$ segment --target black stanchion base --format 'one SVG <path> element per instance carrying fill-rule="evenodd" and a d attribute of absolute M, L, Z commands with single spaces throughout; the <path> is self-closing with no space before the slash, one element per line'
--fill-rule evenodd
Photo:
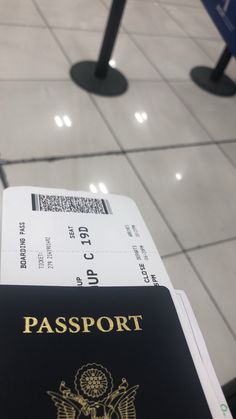
<path fill-rule="evenodd" d="M 92 93 L 104 96 L 116 96 L 125 93 L 128 87 L 128 83 L 125 77 L 117 70 L 109 66 L 108 73 L 106 78 L 102 79 L 95 77 L 95 70 L 98 63 L 91 61 L 84 61 L 73 65 L 70 71 L 71 78 L 77 85 L 91 93 Z"/>
<path fill-rule="evenodd" d="M 213 69 L 206 67 L 200 66 L 192 69 L 190 74 L 192 79 L 198 86 L 207 91 L 213 94 L 220 96 L 231 96 L 235 95 L 236 91 L 236 84 L 227 76 L 223 74 L 218 82 L 215 82 L 210 79 Z"/>

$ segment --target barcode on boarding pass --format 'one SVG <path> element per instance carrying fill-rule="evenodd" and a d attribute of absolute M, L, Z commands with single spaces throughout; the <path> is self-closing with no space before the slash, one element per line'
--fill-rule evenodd
<path fill-rule="evenodd" d="M 32 211 L 58 212 L 82 213 L 105 214 L 113 214 L 108 200 L 102 199 L 68 196 L 45 195 L 41 194 L 31 194 L 32 206 Z"/>

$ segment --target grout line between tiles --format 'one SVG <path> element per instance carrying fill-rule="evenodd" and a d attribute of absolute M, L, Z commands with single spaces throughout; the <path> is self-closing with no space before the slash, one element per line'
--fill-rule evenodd
<path fill-rule="evenodd" d="M 159 0 L 154 0 L 154 3 L 161 4 L 165 6 L 171 6 L 183 8 L 188 8 L 192 9 L 190 8 L 197 9 L 203 9 L 203 7 L 196 6 L 191 4 L 180 4 L 168 2 L 158 1 Z"/>
<path fill-rule="evenodd" d="M 50 25 L 50 27 L 54 30 L 72 31 L 81 32 L 88 32 L 102 34 L 104 33 L 104 30 L 102 29 L 86 28 L 76 27 L 70 26 L 72 27 L 65 27 L 58 25 Z"/>
<path fill-rule="evenodd" d="M 200 36 L 192 37 L 189 35 L 181 28 L 184 33 L 183 35 L 179 34 L 174 35 L 170 34 L 158 33 L 152 33 L 138 32 L 134 31 L 130 32 L 124 29 L 122 33 L 125 33 L 129 35 L 133 35 L 147 37 L 158 37 L 163 38 L 161 37 L 170 38 L 178 38 L 183 39 L 189 38 L 193 39 L 206 40 L 213 41 L 217 41 L 221 40 L 217 37 L 211 36 Z"/>
<path fill-rule="evenodd" d="M 9 185 L 6 174 L 4 169 L 0 164 L 0 181 L 1 181 L 4 188 L 7 188 Z"/>
<path fill-rule="evenodd" d="M 161 255 L 161 259 L 166 259 L 176 256 L 184 255 L 184 253 L 181 249 L 180 251 L 178 251 L 170 253 L 163 255 Z"/>
<path fill-rule="evenodd" d="M 32 24 L 16 23 L 4 22 L 0 22 L 0 27 L 16 27 L 21 28 L 42 29 L 47 29 L 47 27 L 45 25 L 41 24 Z"/>
<path fill-rule="evenodd" d="M 178 7 L 186 7 L 198 9 L 202 9 L 202 6 L 200 2 L 199 1 L 199 5 L 192 4 L 188 4 L 174 3 L 170 1 L 166 2 L 157 0 L 153 2 L 155 2 L 155 3 L 163 5 Z"/>
<path fill-rule="evenodd" d="M 56 25 L 50 25 L 47 21 L 47 25 L 46 23 L 46 19 L 42 12 L 41 11 L 39 12 L 39 8 L 37 6 L 37 10 L 42 18 L 44 19 L 45 24 L 26 24 L 20 23 L 0 22 L 0 27 L 12 27 L 38 29 L 43 29 L 47 30 L 50 29 L 70 31 L 92 32 L 96 32 L 95 33 L 99 32 L 103 33 L 102 29 L 85 28 L 77 27 L 67 27 Z M 34 0 L 31 0 L 34 5 L 35 5 Z"/>
<path fill-rule="evenodd" d="M 217 145 L 219 149 L 223 154 L 225 157 L 234 168 L 236 169 L 236 164 L 227 154 L 223 149 L 222 146 L 225 144 L 223 143 L 217 143 Z"/>
<path fill-rule="evenodd" d="M 10 165 L 23 164 L 39 163 L 41 162 L 50 163 L 63 160 L 75 159 L 86 158 L 91 158 L 109 156 L 111 156 L 120 155 L 125 154 L 119 150 L 112 150 L 110 151 L 104 151 L 99 152 L 87 153 L 74 154 L 70 155 L 56 156 L 40 157 L 24 159 L 10 160 L 0 160 L 0 164 L 4 166 Z"/>
<path fill-rule="evenodd" d="M 53 162 L 70 159 L 93 158 L 97 157 L 116 156 L 124 156 L 129 154 L 150 152 L 153 151 L 161 151 L 178 149 L 187 148 L 191 148 L 205 146 L 215 146 L 216 144 L 210 140 L 209 141 L 190 143 L 184 143 L 165 145 L 161 145 L 128 149 L 121 148 L 118 150 L 114 150 L 100 151 L 88 153 L 73 154 L 69 155 L 56 155 L 41 157 L 21 159 L 10 160 L 4 159 L 0 159 L 0 163 L 2 166 L 22 164 L 26 164 L 42 162 Z M 228 139 L 224 140 L 218 140 L 216 145 L 234 144 L 236 143 L 236 139 Z M 112 129 L 109 127 L 107 122 L 101 113 L 101 112 L 98 108 L 98 111 L 107 127 L 108 127 L 112 135 L 114 136 Z M 121 147 L 119 143 L 116 144 Z"/>
<path fill-rule="evenodd" d="M 168 257 L 176 255 L 180 253 L 180 254 L 184 253 L 183 254 L 200 250 L 207 248 L 216 246 L 227 243 L 236 241 L 236 236 L 232 236 L 234 237 L 231 237 L 215 241 L 202 244 L 188 248 L 184 248 L 183 250 L 179 251 L 164 255 L 163 257 L 167 258 Z"/>
<path fill-rule="evenodd" d="M 190 252 L 199 250 L 223 244 L 230 242 L 236 241 L 236 236 L 231 236 L 233 237 L 227 237 L 229 238 L 217 240 L 213 242 L 209 242 L 201 245 L 194 246 L 190 248 L 186 249 L 184 249 L 184 252 Z"/>

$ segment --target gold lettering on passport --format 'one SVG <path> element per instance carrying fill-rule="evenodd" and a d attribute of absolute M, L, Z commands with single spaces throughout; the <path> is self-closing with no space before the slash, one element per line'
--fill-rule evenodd
<path fill-rule="evenodd" d="M 120 385 L 114 390 L 113 378 L 108 370 L 100 364 L 90 363 L 81 367 L 76 373 L 74 382 L 75 392 L 72 392 L 70 388 L 62 381 L 59 388 L 59 392 L 49 391 L 47 393 L 51 398 L 57 410 L 57 419 L 66 418 L 78 418 L 82 415 L 92 419 L 111 419 L 115 418 L 124 419 L 136 419 L 135 398 L 139 386 L 137 385 L 130 387 L 126 379 L 122 378 Z M 111 317 L 107 322 L 110 326 Z"/>
<path fill-rule="evenodd" d="M 23 334 L 57 334 L 70 333 L 74 334 L 79 333 L 91 333 L 96 330 L 102 333 L 119 332 L 138 332 L 142 331 L 141 323 L 142 321 L 142 315 L 129 315 L 127 316 L 112 316 L 114 317 L 102 316 L 97 318 L 89 317 L 76 317 L 76 316 L 68 318 L 61 316 L 52 320 L 47 317 L 42 317 L 40 318 L 28 316 L 23 317 L 24 321 L 24 325 Z"/>

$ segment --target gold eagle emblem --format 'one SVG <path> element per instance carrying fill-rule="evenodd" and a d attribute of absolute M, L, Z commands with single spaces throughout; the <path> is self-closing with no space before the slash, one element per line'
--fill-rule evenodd
<path fill-rule="evenodd" d="M 130 387 L 126 379 L 122 378 L 121 384 L 113 391 L 113 380 L 109 371 L 101 365 L 92 363 L 94 364 L 86 364 L 77 371 L 74 382 L 75 390 L 75 394 L 66 385 L 64 381 L 61 382 L 59 392 L 49 391 L 47 392 L 50 396 L 57 410 L 57 419 L 80 419 L 84 418 L 97 419 L 136 419 L 136 412 L 134 403 L 137 391 L 140 386 L 137 385 Z"/>

